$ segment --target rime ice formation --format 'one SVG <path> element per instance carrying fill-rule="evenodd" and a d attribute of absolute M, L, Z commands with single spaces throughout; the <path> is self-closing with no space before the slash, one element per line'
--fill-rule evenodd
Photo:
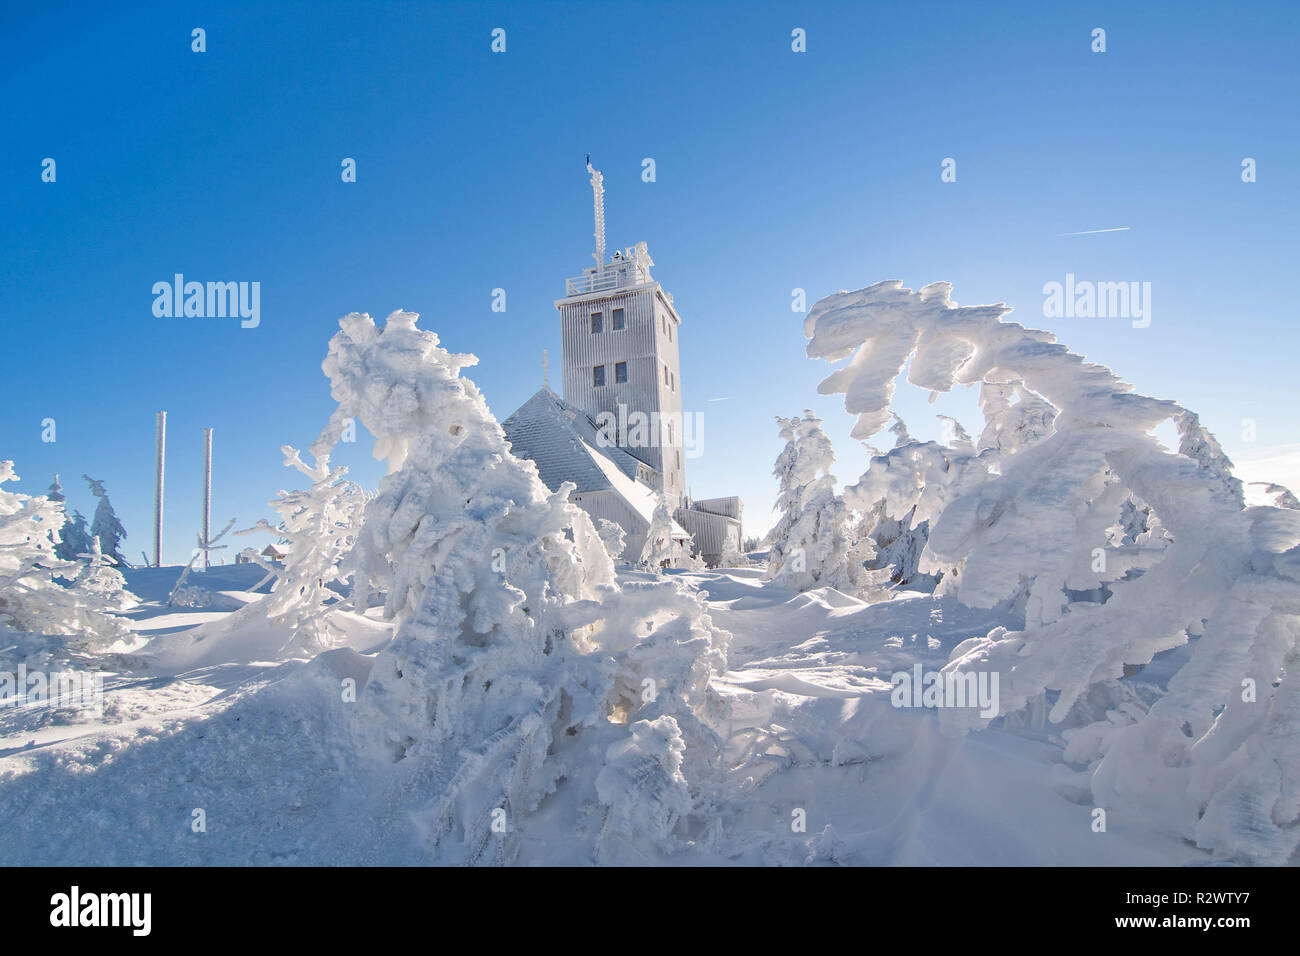
<path fill-rule="evenodd" d="M 384 611 L 396 624 L 395 640 L 375 661 L 361 699 L 356 733 L 416 796 L 421 844 L 440 862 L 510 861 L 518 853 L 521 824 L 553 791 L 599 793 L 614 832 L 626 831 L 630 786 L 662 791 L 657 778 L 639 776 L 642 749 L 646 760 L 665 761 L 672 794 L 655 818 L 654 834 L 667 850 L 676 818 L 688 816 L 692 797 L 698 800 L 719 743 L 705 716 L 719 705 L 709 692 L 709 677 L 725 667 L 725 634 L 712 627 L 701 600 L 670 582 L 619 589 L 610 557 L 588 515 L 567 500 L 572 484 L 550 493 L 532 463 L 515 458 L 477 388 L 459 373 L 477 359 L 441 349 L 436 334 L 417 328 L 415 314 L 395 311 L 381 329 L 365 314 L 344 317 L 323 366 L 339 406 L 319 445 L 323 446 L 353 416 L 376 437 L 375 455 L 386 460 L 388 472 L 366 510 L 356 560 L 359 575 L 388 593 Z M 599 787 L 582 756 L 595 738 L 609 746 L 614 768 Z M 643 723 L 674 730 L 670 759 L 643 743 Z M 613 744 L 627 734 L 634 719 L 632 750 Z"/>
<path fill-rule="evenodd" d="M 1002 321 L 1005 305 L 960 307 L 950 301 L 950 284 L 937 282 L 915 292 L 893 280 L 821 300 L 805 318 L 809 357 L 850 361 L 820 384 L 822 394 L 844 394 L 846 410 L 858 416 L 853 435 L 864 440 L 888 423 L 895 379 L 909 360 L 908 382 L 935 392 L 975 383 L 1015 388 L 1022 397 L 1012 423 L 1001 394 L 989 394 L 984 408 L 996 433 L 981 438 L 982 455 L 1014 438 L 997 459 L 997 472 L 946 467 L 949 499 L 935 518 L 926 547 L 931 559 L 952 567 L 939 587 L 972 608 L 1023 601 L 1024 628 L 999 627 L 959 644 L 946 668 L 951 671 L 995 671 L 1001 678 L 1002 714 L 1015 714 L 1054 692 L 1050 718 L 1062 722 L 1087 691 L 1192 640 L 1187 658 L 1149 710 L 1117 710 L 1106 720 L 1074 731 L 1069 758 L 1089 766 L 1088 782 L 1097 805 L 1145 817 L 1227 857 L 1281 863 L 1300 843 L 1300 806 L 1297 802 L 1297 639 L 1300 617 L 1300 513 L 1280 508 L 1244 508 L 1226 456 L 1193 415 L 1175 403 L 1138 395 L 1107 368 L 1086 362 L 1045 332 Z M 1128 503 L 1140 503 L 1160 522 L 1162 547 L 1150 547 L 1149 531 L 1117 537 L 1109 532 Z M 987 723 L 973 709 L 941 710 L 944 726 L 959 733 Z M 1150 432 L 1172 418 L 1181 433 L 1179 454 L 1163 449 Z M 1071 601 L 1071 591 L 1107 590 L 1102 601 Z"/>

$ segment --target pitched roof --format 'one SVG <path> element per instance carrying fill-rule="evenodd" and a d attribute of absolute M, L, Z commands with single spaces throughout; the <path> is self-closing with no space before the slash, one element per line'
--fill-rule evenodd
<path fill-rule="evenodd" d="M 608 490 L 615 491 L 649 526 L 657 503 L 657 492 L 635 479 L 640 461 L 619 447 L 601 445 L 595 424 L 586 413 L 543 388 L 501 424 L 515 456 L 533 460 L 544 484 L 554 492 L 566 480 L 577 485 L 575 494 Z M 682 538 L 690 535 L 674 521 L 675 528 Z"/>
<path fill-rule="evenodd" d="M 596 426 L 586 413 L 564 401 L 544 387 L 501 424 L 515 455 L 534 461 L 544 484 L 553 491 L 565 480 L 574 482 L 578 493 L 614 488 L 609 472 L 614 470 L 634 481 L 639 461 L 615 446 L 601 447 Z"/>

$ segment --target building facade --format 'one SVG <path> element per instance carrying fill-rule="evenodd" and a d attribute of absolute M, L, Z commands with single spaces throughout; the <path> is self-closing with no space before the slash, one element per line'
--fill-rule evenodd
<path fill-rule="evenodd" d="M 571 499 L 597 516 L 619 521 L 629 538 L 626 556 L 635 561 L 634 542 L 644 542 L 645 494 L 663 492 L 694 554 L 715 565 L 722 554 L 742 547 L 739 499 L 713 499 L 728 505 L 697 510 L 688 497 L 685 473 L 685 441 L 680 372 L 680 318 L 670 294 L 651 276 L 653 264 L 645 242 L 605 255 L 603 176 L 588 163 L 595 209 L 595 264 L 565 282 L 565 296 L 553 302 L 560 315 L 563 401 L 544 388 L 502 424 L 518 456 L 534 459 L 545 483 L 554 490 L 566 479 L 578 486 Z"/>

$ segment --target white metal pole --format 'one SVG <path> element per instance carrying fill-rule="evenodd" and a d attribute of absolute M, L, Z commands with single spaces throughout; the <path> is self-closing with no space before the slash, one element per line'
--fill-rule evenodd
<path fill-rule="evenodd" d="M 166 426 L 166 411 L 161 411 L 156 414 L 156 456 L 154 518 L 154 567 L 161 567 L 161 551 L 163 512 L 165 456 Z"/>

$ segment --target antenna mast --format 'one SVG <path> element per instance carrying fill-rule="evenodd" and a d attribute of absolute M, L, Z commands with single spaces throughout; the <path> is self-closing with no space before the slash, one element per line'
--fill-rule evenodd
<path fill-rule="evenodd" d="M 591 176 L 591 183 L 593 190 L 594 215 L 596 250 L 594 254 L 598 272 L 603 270 L 605 262 L 605 226 L 603 177 L 601 171 L 593 169 L 588 153 L 587 160 L 587 169 Z"/>

